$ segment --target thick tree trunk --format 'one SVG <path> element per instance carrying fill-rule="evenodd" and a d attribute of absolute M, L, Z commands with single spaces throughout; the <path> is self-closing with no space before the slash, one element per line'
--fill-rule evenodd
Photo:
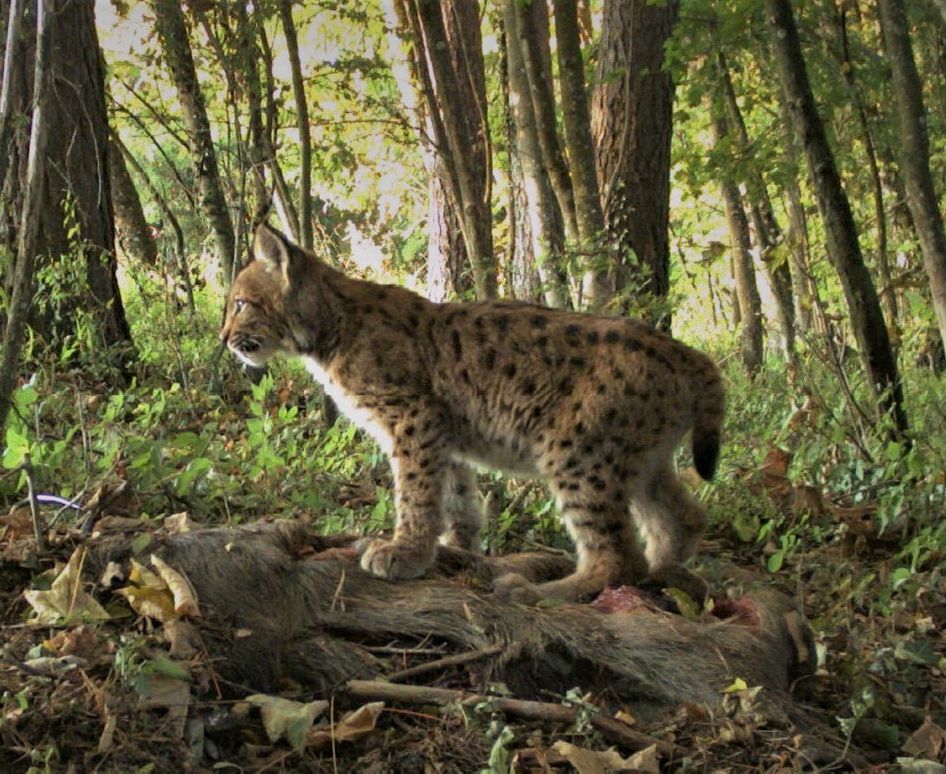
<path fill-rule="evenodd" d="M 604 5 L 597 80 L 592 109 L 592 129 L 595 137 L 597 178 L 602 196 L 608 238 L 618 255 L 617 287 L 642 296 L 639 305 L 659 326 L 669 329 L 670 311 L 666 304 L 669 287 L 669 212 L 673 85 L 670 74 L 663 69 L 664 49 L 676 19 L 679 3 L 675 0 L 657 4 L 646 0 L 606 0 Z M 632 296 L 630 306 L 638 305 Z"/>
<path fill-rule="evenodd" d="M 542 295 L 547 305 L 562 308 L 568 303 L 565 288 L 558 275 L 559 269 L 563 262 L 564 237 L 562 220 L 546 164 L 542 164 L 543 152 L 539 139 L 540 132 L 525 61 L 524 50 L 528 43 L 523 40 L 523 26 L 528 22 L 516 8 L 519 0 L 504 0 L 503 11 L 508 57 L 509 105 L 515 127 L 516 156 L 521 165 L 526 205 L 525 214 L 529 221 L 529 232 L 532 238 L 531 250 L 542 285 Z"/>
<path fill-rule="evenodd" d="M 174 81 L 185 123 L 189 131 L 194 166 L 200 193 L 201 207 L 213 230 L 217 256 L 225 286 L 229 286 L 234 274 L 236 251 L 236 243 L 232 221 L 224 193 L 203 95 L 199 86 L 183 13 L 178 0 L 152 0 L 156 28 L 164 56 Z"/>
<path fill-rule="evenodd" d="M 813 96 L 807 74 L 790 0 L 766 0 L 766 9 L 771 26 L 773 49 L 780 77 L 785 87 L 792 121 L 802 140 L 809 170 L 826 234 L 829 257 L 837 269 L 848 307 L 852 328 L 858 344 L 868 377 L 884 413 L 889 415 L 899 436 L 907 430 L 908 424 L 903 405 L 902 387 L 888 332 L 875 288 L 865 265 L 858 240 L 857 230 Z"/>
<path fill-rule="evenodd" d="M 416 41 L 425 53 L 422 77 L 429 73 L 423 84 L 442 160 L 450 175 L 450 191 L 457 202 L 464 241 L 472 269 L 477 299 L 487 299 L 497 295 L 496 267 L 493 253 L 490 202 L 490 176 L 485 92 L 477 0 L 453 0 L 443 3 L 432 0 L 416 0 L 416 13 L 409 13 Z"/>
<path fill-rule="evenodd" d="M 108 133 L 104 88 L 104 68 L 96 35 L 93 3 L 54 0 L 49 19 L 51 83 L 47 117 L 50 136 L 64 139 L 49 144 L 42 166 L 46 195 L 40 218 L 35 269 L 47 273 L 48 282 L 62 282 L 61 292 L 44 294 L 32 308 L 30 324 L 41 340 L 57 348 L 66 338 L 76 333 L 81 320 L 91 321 L 97 340 L 83 343 L 125 357 L 131 338 L 117 284 L 114 250 L 114 219 L 108 175 Z M 34 36 L 36 17 L 28 5 L 14 56 L 21 64 L 20 76 L 11 86 L 11 108 L 14 126 L 4 153 L 8 160 L 7 177 L 3 182 L 5 230 L 4 239 L 11 248 L 17 243 L 20 225 L 15 214 L 21 211 L 28 144 L 28 118 L 32 110 L 32 72 L 28 71 L 35 57 Z M 0 1 L 0 14 L 8 15 L 8 4 Z"/>
<path fill-rule="evenodd" d="M 109 172 L 116 227 L 116 234 L 118 245 L 126 255 L 143 264 L 152 267 L 156 266 L 158 259 L 156 244 L 146 220 L 139 195 L 129 173 L 120 147 L 113 137 L 109 138 Z"/>
<path fill-rule="evenodd" d="M 733 268 L 741 320 L 741 359 L 748 374 L 754 375 L 761 369 L 763 362 L 763 332 L 761 304 L 752 257 L 749 226 L 738 187 L 723 169 L 719 183 L 723 196 L 733 256 Z M 714 145 L 720 145 L 729 134 L 728 123 L 724 113 L 713 105 L 713 128 Z"/>
<path fill-rule="evenodd" d="M 887 52 L 891 65 L 899 119 L 900 162 L 906 188 L 907 200 L 919 238 L 941 338 L 946 344 L 946 237 L 930 167 L 927 122 L 922 93 L 922 85 L 915 64 L 902 0 L 878 0 Z"/>
<path fill-rule="evenodd" d="M 577 15 L 577 0 L 553 0 L 562 108 L 569 166 L 574 195 L 580 254 L 583 258 L 584 268 L 582 279 L 582 305 L 594 309 L 605 305 L 613 297 L 614 289 L 609 273 L 610 266 L 604 247 L 604 231 L 605 223 L 595 170 L 595 150 L 591 130 Z"/>

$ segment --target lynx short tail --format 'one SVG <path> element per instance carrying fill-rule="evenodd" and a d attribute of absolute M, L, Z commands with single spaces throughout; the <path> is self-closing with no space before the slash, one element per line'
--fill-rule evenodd
<path fill-rule="evenodd" d="M 724 416 L 725 400 L 723 384 L 719 373 L 714 369 L 713 376 L 706 384 L 696 403 L 694 427 L 692 433 L 692 449 L 695 469 L 704 480 L 711 480 L 715 473 L 719 456 L 721 440 L 721 428 Z"/>

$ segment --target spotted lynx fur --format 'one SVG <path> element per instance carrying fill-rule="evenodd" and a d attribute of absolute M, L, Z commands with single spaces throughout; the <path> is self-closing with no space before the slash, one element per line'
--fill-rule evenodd
<path fill-rule="evenodd" d="M 511 577 L 503 590 L 516 598 L 581 599 L 614 583 L 635 582 L 678 565 L 697 550 L 706 513 L 675 475 L 671 455 L 690 429 L 696 470 L 707 480 L 713 475 L 718 455 L 725 398 L 718 370 L 708 357 L 639 321 L 554 310 L 519 302 L 433 303 L 406 289 L 349 278 L 288 241 L 282 234 L 264 224 L 255 232 L 254 259 L 238 274 L 229 297 L 222 338 L 244 362 L 259 367 L 277 353 L 299 356 L 348 418 L 373 436 L 390 459 L 394 477 L 397 518 L 393 540 L 374 539 L 360 557 L 363 569 L 392 580 L 420 576 L 433 564 L 437 541 L 476 550 L 482 521 L 471 463 L 544 479 L 552 491 L 577 550 L 577 570 L 567 578 L 535 586 Z"/>

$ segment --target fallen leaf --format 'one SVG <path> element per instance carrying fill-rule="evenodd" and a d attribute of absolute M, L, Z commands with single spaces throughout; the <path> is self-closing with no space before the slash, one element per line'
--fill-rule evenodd
<path fill-rule="evenodd" d="M 614 771 L 631 770 L 659 774 L 659 765 L 657 755 L 656 746 L 652 746 L 626 759 L 614 750 L 597 751 L 579 747 L 570 743 L 560 740 L 553 744 L 552 749 L 564 758 L 580 774 L 607 774 Z"/>
<path fill-rule="evenodd" d="M 163 520 L 163 526 L 170 534 L 177 534 L 191 531 L 199 526 L 189 517 L 188 512 L 180 512 L 169 516 Z"/>
<path fill-rule="evenodd" d="M 179 620 L 166 621 L 163 627 L 163 633 L 169 645 L 169 653 L 172 657 L 187 660 L 201 650 L 201 642 L 198 630 L 193 624 Z"/>
<path fill-rule="evenodd" d="M 173 737 L 180 740 L 183 736 L 189 706 L 191 701 L 190 686 L 188 682 L 161 674 L 151 674 L 142 677 L 134 686 L 139 695 L 139 706 L 144 709 L 166 709 L 171 726 Z"/>
<path fill-rule="evenodd" d="M 114 735 L 117 723 L 117 716 L 113 715 L 106 707 L 106 719 L 98 741 L 97 750 L 98 753 L 105 753 L 111 750 L 113 745 Z"/>
<path fill-rule="evenodd" d="M 129 576 L 129 586 L 118 590 L 119 594 L 125 596 L 133 610 L 141 616 L 152 618 L 164 622 L 176 618 L 174 597 L 164 580 L 136 560 L 132 558 Z"/>
<path fill-rule="evenodd" d="M 200 617 L 200 613 L 196 595 L 192 585 L 185 575 L 172 568 L 157 556 L 152 554 L 150 558 L 152 564 L 160 577 L 165 583 L 173 596 L 174 604 L 174 612 L 179 616 Z"/>
<path fill-rule="evenodd" d="M 56 624 L 84 618 L 96 621 L 104 621 L 110 617 L 103 607 L 87 592 L 82 587 L 82 577 L 81 572 L 85 554 L 85 546 L 80 546 L 73 553 L 64 568 L 53 581 L 48 591 L 28 590 L 23 594 L 36 613 L 31 623 Z"/>
<path fill-rule="evenodd" d="M 927 716 L 922 724 L 907 740 L 902 747 L 903 751 L 913 756 L 922 756 L 931 760 L 939 760 L 946 749 L 946 731 L 932 721 L 931 717 Z"/>
<path fill-rule="evenodd" d="M 320 700 L 307 703 L 302 703 L 279 697 L 262 694 L 256 694 L 246 697 L 245 701 L 260 709 L 265 731 L 271 742 L 276 742 L 283 738 L 295 749 L 300 749 L 306 744 L 306 737 L 316 718 L 322 714 L 329 705 L 328 701 Z"/>
<path fill-rule="evenodd" d="M 306 747 L 317 748 L 332 744 L 332 739 L 336 743 L 340 742 L 357 740 L 374 730 L 377 720 L 385 706 L 383 702 L 371 702 L 347 714 L 337 723 L 317 727 L 310 730 L 306 739 Z"/>

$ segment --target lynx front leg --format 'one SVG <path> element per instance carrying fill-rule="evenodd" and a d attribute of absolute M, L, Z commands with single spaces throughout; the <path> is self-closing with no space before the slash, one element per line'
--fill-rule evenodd
<path fill-rule="evenodd" d="M 447 530 L 440 540 L 445 544 L 471 551 L 480 551 L 480 535 L 483 519 L 482 508 L 477 491 L 474 471 L 467 465 L 453 461 L 447 467 L 445 473 L 444 498 L 444 508 Z"/>
<path fill-rule="evenodd" d="M 446 457 L 443 442 L 443 423 L 438 420 L 418 418 L 404 421 L 395 428 L 394 446 L 391 461 L 395 482 L 396 526 L 393 540 L 377 539 L 371 542 L 361 557 L 361 567 L 374 575 L 392 580 L 421 577 L 434 561 L 437 541 L 445 528 L 443 510 Z"/>

